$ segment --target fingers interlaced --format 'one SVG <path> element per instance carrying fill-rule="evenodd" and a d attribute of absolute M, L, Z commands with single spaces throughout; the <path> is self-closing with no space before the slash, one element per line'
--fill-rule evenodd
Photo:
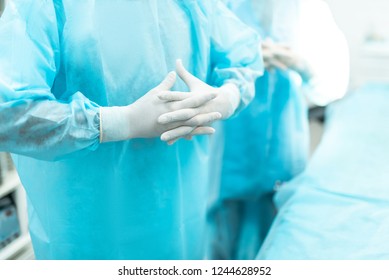
<path fill-rule="evenodd" d="M 203 127 L 199 127 L 192 129 L 192 131 L 188 134 L 179 136 L 174 138 L 170 138 L 178 135 L 187 131 L 181 130 L 179 130 L 167 132 L 161 136 L 161 140 L 165 141 L 170 145 L 172 145 L 179 140 L 183 138 L 187 140 L 192 140 L 193 136 L 207 135 L 211 135 L 215 133 L 215 129 L 211 127 L 207 127 L 205 126 Z M 164 140 L 164 139 L 168 139 L 169 140 Z"/>
<path fill-rule="evenodd" d="M 191 140 L 193 136 L 202 135 L 207 135 L 215 133 L 215 129 L 209 126 L 214 122 L 222 118 L 221 112 L 208 112 L 211 110 L 206 110 L 207 104 L 218 96 L 218 93 L 208 86 L 204 87 L 204 83 L 185 69 L 181 60 L 177 60 L 176 65 L 176 71 L 178 76 L 183 80 L 190 90 L 190 92 L 169 91 L 174 86 L 176 79 L 175 73 L 169 73 L 168 77 L 163 81 L 159 87 L 158 98 L 162 101 L 167 102 L 171 104 L 172 111 L 161 115 L 158 119 L 158 123 L 167 126 L 168 130 L 161 135 L 161 140 L 168 142 L 169 146 L 182 138 Z"/>
<path fill-rule="evenodd" d="M 174 122 L 182 121 L 186 121 L 192 118 L 198 114 L 198 110 L 194 109 L 183 109 L 181 110 L 180 110 L 168 113 L 162 115 L 158 118 L 158 122 L 161 124 L 168 124 Z"/>
<path fill-rule="evenodd" d="M 184 137 L 190 134 L 195 128 L 188 126 L 181 126 L 166 132 L 161 135 L 161 140 L 167 142 Z"/>

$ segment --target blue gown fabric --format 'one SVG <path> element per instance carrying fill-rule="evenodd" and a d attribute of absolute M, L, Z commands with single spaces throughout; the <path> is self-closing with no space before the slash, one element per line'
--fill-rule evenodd
<path fill-rule="evenodd" d="M 213 86 L 219 86 L 226 82 L 236 83 L 242 94 L 241 109 L 254 97 L 253 82 L 262 70 L 262 59 L 258 51 L 259 37 L 244 25 L 219 1 L 193 1 L 155 0 L 135 1 L 87 0 L 83 1 L 15 0 L 8 5 L 0 21 L 0 149 L 14 153 L 14 161 L 27 194 L 30 228 L 35 254 L 38 259 L 200 259 L 204 257 L 205 223 L 209 160 L 209 137 L 198 137 L 191 141 L 180 141 L 171 147 L 157 139 L 141 139 L 105 144 L 99 144 L 99 106 L 120 106 L 130 104 L 161 82 L 168 72 L 174 69 L 176 59 L 181 58 L 192 73 Z M 174 90 L 186 90 L 184 83 L 179 81 Z"/>
<path fill-rule="evenodd" d="M 291 71 L 266 71 L 264 75 L 256 81 L 256 95 L 251 104 L 235 118 L 226 121 L 224 127 L 224 150 L 220 159 L 222 164 L 220 181 L 214 189 L 208 215 L 210 231 L 210 259 L 251 259 L 255 258 L 276 214 L 275 208 L 272 201 L 274 190 L 282 183 L 291 179 L 304 170 L 308 159 L 309 135 L 307 109 L 305 98 L 295 80 Z M 264 38 L 268 35 L 261 25 L 261 21 L 256 19 L 249 1 L 245 1 L 240 5 L 232 1 L 230 7 L 236 8 L 235 12 L 247 23 L 253 26 Z"/>
<path fill-rule="evenodd" d="M 279 212 L 259 254 L 257 259 L 314 259 L 319 260 L 336 259 L 389 259 L 389 243 L 387 242 L 389 229 L 389 151 L 388 147 L 389 139 L 389 113 L 387 107 L 389 100 L 389 84 L 367 84 L 341 101 L 330 106 L 327 111 L 327 122 L 323 139 L 304 173 L 289 183 L 282 186 L 275 197 L 276 206 Z"/>

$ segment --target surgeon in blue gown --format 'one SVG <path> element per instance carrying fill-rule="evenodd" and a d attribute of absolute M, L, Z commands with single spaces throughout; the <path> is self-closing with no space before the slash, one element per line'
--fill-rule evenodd
<path fill-rule="evenodd" d="M 203 135 L 213 133 L 212 123 L 219 119 L 225 119 L 244 108 L 254 96 L 253 80 L 261 74 L 263 65 L 261 55 L 258 51 L 259 36 L 240 21 L 219 1 L 188 1 L 162 0 L 130 1 L 90 0 L 84 1 L 60 0 L 15 0 L 9 1 L 0 21 L 0 150 L 14 153 L 14 161 L 27 194 L 30 232 L 36 257 L 40 259 L 200 259 L 204 257 L 205 220 L 209 159 L 209 137 Z M 193 141 L 177 140 L 184 137 Z"/>
<path fill-rule="evenodd" d="M 224 152 L 216 153 L 220 158 L 216 161 L 222 161 L 220 182 L 213 182 L 214 190 L 211 200 L 209 213 L 210 239 L 209 258 L 220 259 L 254 259 L 269 229 L 276 214 L 276 209 L 273 203 L 274 192 L 285 182 L 300 174 L 304 169 L 308 160 L 309 144 L 309 133 L 307 111 L 307 100 L 318 105 L 324 105 L 343 96 L 346 90 L 348 78 L 348 57 L 347 44 L 332 18 L 328 8 L 321 1 L 305 0 L 226 0 L 227 4 L 243 21 L 257 30 L 264 39 L 262 46 L 264 61 L 267 70 L 264 75 L 256 81 L 256 95 L 252 103 L 237 117 L 225 122 L 224 133 L 220 142 L 224 141 Z M 332 66 L 337 63 L 337 70 Z"/>

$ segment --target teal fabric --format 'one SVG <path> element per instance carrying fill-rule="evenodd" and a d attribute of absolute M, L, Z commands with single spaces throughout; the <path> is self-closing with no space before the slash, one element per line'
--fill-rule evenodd
<path fill-rule="evenodd" d="M 210 231 L 210 258 L 217 259 L 254 259 L 257 254 L 275 215 L 275 208 L 272 201 L 274 190 L 303 171 L 308 159 L 309 134 L 307 110 L 304 98 L 288 72 L 277 71 L 272 73 L 266 72 L 256 83 L 256 96 L 252 103 L 236 117 L 225 122 L 224 129 L 224 148 L 219 146 L 217 150 L 223 149 L 215 154 L 221 154 L 219 158 L 222 162 L 220 182 L 214 182 L 212 200 L 208 215 Z"/>
<path fill-rule="evenodd" d="M 266 71 L 264 76 L 258 79 L 256 83 L 256 95 L 252 103 L 236 117 L 225 122 L 223 140 L 225 146 L 217 148 L 223 150 L 219 158 L 222 162 L 220 182 L 215 182 L 214 190 L 208 215 L 210 232 L 210 258 L 217 259 L 254 259 L 257 254 L 275 215 L 275 208 L 272 201 L 274 190 L 284 182 L 288 181 L 303 171 L 308 160 L 309 140 L 309 129 L 306 103 L 300 87 L 296 82 L 294 75 L 291 71 L 274 70 L 270 72 Z M 244 1 L 240 4 L 230 1 L 232 8 L 236 7 L 236 11 L 247 23 L 251 23 L 258 32 L 266 36 L 262 26 L 255 25 L 255 21 L 250 19 L 257 18 L 261 11 L 253 10 L 254 1 Z M 296 1 L 288 1 L 285 5 L 290 7 L 296 5 Z M 258 1 L 265 7 L 265 1 Z M 281 23 L 287 25 L 287 20 Z"/>
<path fill-rule="evenodd" d="M 180 141 L 171 147 L 157 139 L 142 139 L 106 144 L 99 144 L 99 107 L 128 105 L 159 84 L 169 71 L 174 70 L 175 60 L 180 57 L 192 73 L 213 86 L 219 86 L 226 82 L 233 82 L 240 88 L 242 95 L 241 110 L 254 97 L 253 82 L 262 70 L 262 60 L 258 51 L 259 38 L 253 31 L 245 26 L 219 1 L 198 1 L 150 0 L 140 1 L 110 0 L 60 1 L 38 0 L 15 0 L 8 5 L 0 23 L 0 142 L 0 150 L 12 152 L 22 182 L 27 192 L 30 228 L 35 254 L 38 259 L 200 259 L 204 257 L 205 219 L 209 161 L 209 137 L 197 137 L 192 141 Z M 175 90 L 187 90 L 181 81 L 176 85 Z"/>
<path fill-rule="evenodd" d="M 295 47 L 298 45 L 298 27 L 300 20 L 300 0 L 223 0 L 224 3 L 246 24 L 255 28 L 263 38 L 269 37 L 272 41 L 283 43 Z"/>
<path fill-rule="evenodd" d="M 271 193 L 278 183 L 287 181 L 297 174 L 303 171 L 307 162 L 309 141 L 307 109 L 304 98 L 288 72 L 276 71 L 271 73 L 266 72 L 264 76 L 257 80 L 256 87 L 257 95 L 249 107 L 237 117 L 225 122 L 225 145 L 223 159 L 220 195 L 222 199 L 250 199 Z"/>
<path fill-rule="evenodd" d="M 389 229 L 389 151 L 388 147 L 389 139 L 389 113 L 387 107 L 389 100 L 389 84 L 369 84 L 348 95 L 341 101 L 330 106 L 327 112 L 327 123 L 323 139 L 305 172 L 289 183 L 281 187 L 274 199 L 279 213 L 263 246 L 257 257 L 263 259 L 389 259 L 389 245 L 387 241 Z"/>

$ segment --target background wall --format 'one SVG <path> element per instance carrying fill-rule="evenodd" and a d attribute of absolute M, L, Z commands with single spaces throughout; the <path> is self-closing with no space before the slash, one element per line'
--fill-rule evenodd
<path fill-rule="evenodd" d="M 350 87 L 354 88 L 368 81 L 382 81 L 389 82 L 389 0 L 326 0 L 330 7 L 339 26 L 344 33 L 349 43 L 351 59 L 351 76 Z"/>

